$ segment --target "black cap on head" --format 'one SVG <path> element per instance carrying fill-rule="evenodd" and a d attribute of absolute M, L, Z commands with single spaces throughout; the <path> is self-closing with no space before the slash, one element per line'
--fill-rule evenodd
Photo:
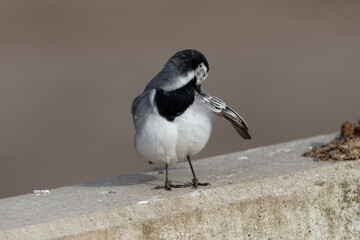
<path fill-rule="evenodd" d="M 177 70 L 182 74 L 184 74 L 192 70 L 194 70 L 203 62 L 209 72 L 209 66 L 207 61 L 204 55 L 200 52 L 194 49 L 186 49 L 188 50 L 183 50 L 176 53 L 170 58 L 166 64 L 170 64 L 176 67 Z"/>

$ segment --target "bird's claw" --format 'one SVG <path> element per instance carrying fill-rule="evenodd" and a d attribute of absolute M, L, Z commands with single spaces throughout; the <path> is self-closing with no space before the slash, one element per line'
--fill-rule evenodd
<path fill-rule="evenodd" d="M 191 187 L 192 186 L 194 188 L 198 188 L 198 186 L 207 186 L 211 184 L 209 183 L 200 183 L 197 178 L 193 178 L 192 181 Z"/>
<path fill-rule="evenodd" d="M 198 186 L 208 186 L 212 184 L 208 183 L 200 183 L 197 178 L 193 178 L 192 181 L 184 184 L 172 184 L 171 181 L 165 183 L 165 185 L 159 185 L 153 188 L 153 190 L 155 190 L 164 189 L 168 191 L 172 191 L 172 188 L 188 188 L 186 187 L 198 188 Z"/>

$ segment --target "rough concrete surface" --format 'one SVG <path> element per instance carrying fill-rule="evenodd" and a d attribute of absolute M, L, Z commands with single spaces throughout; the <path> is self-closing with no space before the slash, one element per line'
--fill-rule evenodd
<path fill-rule="evenodd" d="M 175 189 L 170 192 L 162 190 L 151 190 L 155 185 L 163 183 L 164 175 L 159 173 L 159 169 L 111 178 L 83 184 L 50 190 L 50 194 L 43 195 L 29 194 L 0 200 L 0 239 L 360 239 L 360 161 L 336 162 L 315 162 L 310 158 L 301 157 L 302 153 L 310 147 L 329 142 L 335 135 L 331 134 L 229 154 L 201 160 L 194 162 L 194 167 L 200 180 L 206 182 L 210 182 L 212 186 L 196 189 Z M 170 169 L 170 178 L 177 182 L 184 183 L 190 180 L 191 172 L 186 163 L 179 163 Z"/>

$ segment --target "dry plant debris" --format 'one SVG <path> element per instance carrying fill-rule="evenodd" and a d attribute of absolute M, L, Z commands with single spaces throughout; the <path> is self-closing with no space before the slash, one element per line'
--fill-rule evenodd
<path fill-rule="evenodd" d="M 341 125 L 341 136 L 331 141 L 329 144 L 317 147 L 314 148 L 302 154 L 307 157 L 313 157 L 317 161 L 338 161 L 355 160 L 360 158 L 360 122 L 354 125 L 347 121 Z"/>

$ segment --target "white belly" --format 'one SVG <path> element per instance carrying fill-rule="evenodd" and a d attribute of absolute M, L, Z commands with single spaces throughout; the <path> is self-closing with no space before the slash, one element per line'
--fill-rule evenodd
<path fill-rule="evenodd" d="M 175 163 L 177 160 L 176 150 L 176 146 L 178 135 L 177 129 L 175 124 L 166 120 L 158 114 L 154 112 L 154 114 L 149 115 L 143 126 L 136 132 L 135 141 L 135 148 L 138 153 L 144 158 L 149 161 L 154 162 L 164 162 L 168 164 Z"/>
<path fill-rule="evenodd" d="M 168 121 L 159 115 L 157 112 L 149 116 L 142 127 L 137 131 L 135 139 L 135 147 L 137 152 L 144 158 L 149 161 L 156 162 L 164 162 L 168 164 L 176 163 L 178 161 L 185 159 L 187 155 L 192 156 L 198 153 L 204 148 L 210 137 L 212 125 L 211 118 L 212 114 L 207 108 L 201 105 L 203 103 L 195 103 L 185 111 L 182 115 L 178 117 L 172 122 Z"/>
<path fill-rule="evenodd" d="M 182 160 L 186 158 L 187 155 L 192 156 L 200 152 L 205 146 L 209 140 L 212 128 L 211 113 L 208 109 L 202 106 L 197 104 L 193 104 L 190 108 L 186 110 L 183 114 L 174 120 L 177 126 L 178 132 L 178 137 L 177 141 L 176 150 L 178 160 Z"/>

